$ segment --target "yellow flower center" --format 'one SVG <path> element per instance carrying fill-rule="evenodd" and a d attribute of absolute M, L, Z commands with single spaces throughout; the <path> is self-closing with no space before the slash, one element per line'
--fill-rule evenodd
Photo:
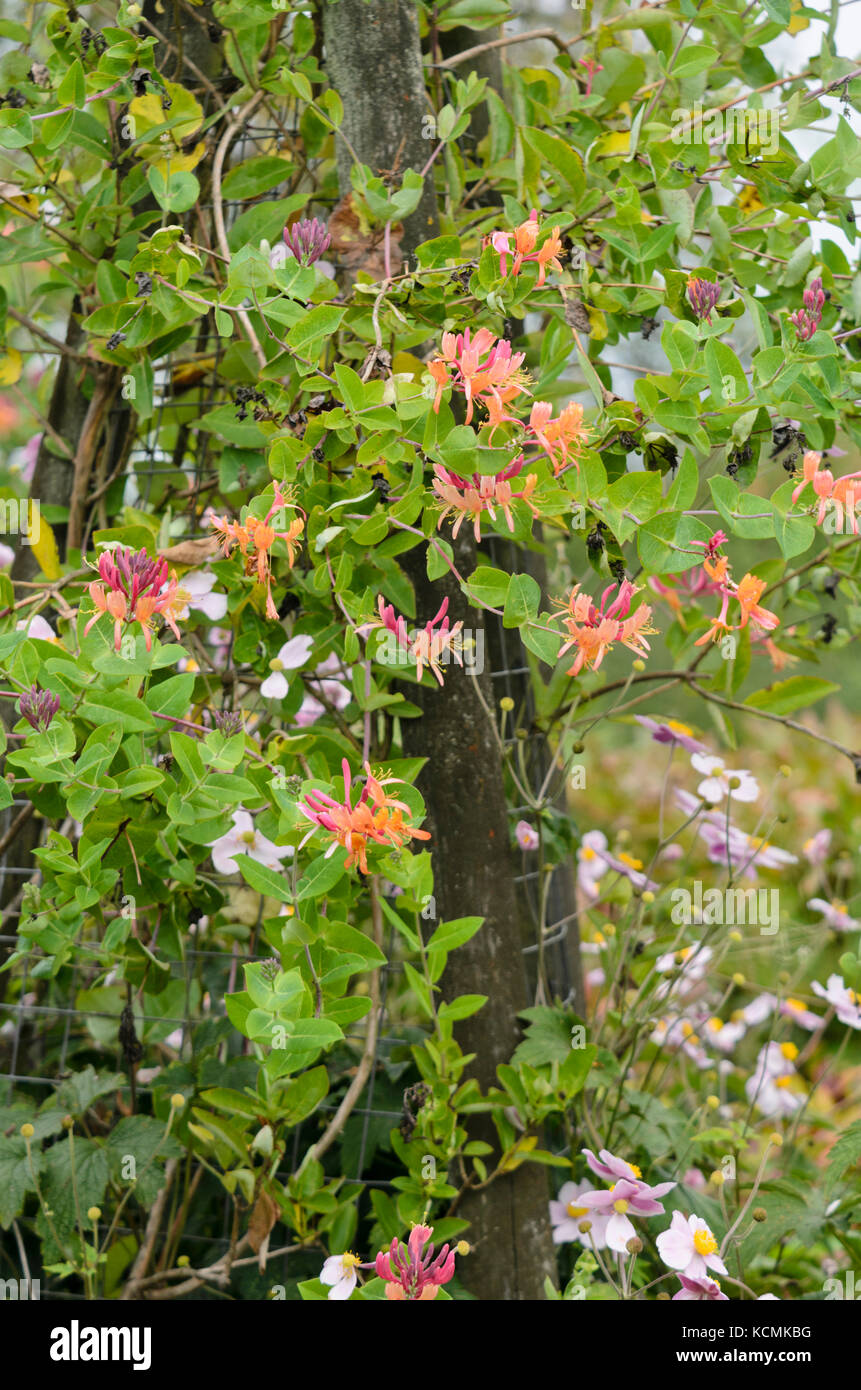
<path fill-rule="evenodd" d="M 780 1050 L 785 1059 L 793 1061 L 798 1057 L 798 1049 L 796 1045 L 790 1042 L 785 1042 L 780 1045 Z"/>
<path fill-rule="evenodd" d="M 341 1258 L 342 1267 L 345 1273 L 357 1267 L 361 1264 L 360 1258 L 351 1252 L 348 1251 L 343 1254 Z"/>
<path fill-rule="evenodd" d="M 624 1199 L 617 1199 L 613 1204 L 614 1210 L 617 1214 L 624 1215 L 628 1209 L 629 1205 L 628 1201 Z"/>
<path fill-rule="evenodd" d="M 239 837 L 242 842 L 250 846 L 254 845 L 256 837 L 256 834 L 253 830 L 242 833 Z"/>
<path fill-rule="evenodd" d="M 794 1012 L 805 1012 L 805 1007 L 803 1002 L 793 998 L 787 998 L 785 1001 L 786 1006 Z"/>
<path fill-rule="evenodd" d="M 711 1027 L 713 1031 L 720 1031 L 724 1025 L 722 1020 L 717 1017 L 712 1017 L 709 1021 L 709 1027 Z"/>
<path fill-rule="evenodd" d="M 847 913 L 847 905 L 839 900 L 831 900 L 831 907 L 839 913 Z"/>
<path fill-rule="evenodd" d="M 578 1218 L 588 1214 L 590 1208 L 575 1205 L 573 1201 L 567 1204 L 566 1209 L 567 1215 L 572 1218 Z"/>
<path fill-rule="evenodd" d="M 692 1025 L 688 1022 L 684 1021 L 681 1028 L 682 1034 L 688 1040 L 692 1035 L 693 1037 L 694 1030 Z"/>
<path fill-rule="evenodd" d="M 589 847 L 584 847 L 581 851 L 583 859 L 589 861 L 596 858 L 596 854 L 594 850 Z"/>
<path fill-rule="evenodd" d="M 704 1228 L 696 1231 L 693 1242 L 695 1248 L 698 1254 L 704 1257 L 716 1253 L 718 1249 L 718 1245 L 714 1236 L 708 1228 Z"/>
<path fill-rule="evenodd" d="M 643 867 L 643 861 L 629 855 L 625 852 L 620 852 L 618 856 L 619 860 L 627 866 L 635 870 L 641 870 Z"/>
<path fill-rule="evenodd" d="M 792 1077 L 786 1076 L 775 1079 L 775 1085 L 779 1088 L 787 1088 L 790 1084 Z"/>
<path fill-rule="evenodd" d="M 270 660 L 269 666 L 271 671 L 278 672 L 284 669 L 282 661 L 276 657 Z"/>
<path fill-rule="evenodd" d="M 692 736 L 692 729 L 684 723 L 674 720 L 667 720 L 666 725 L 671 731 L 687 736 Z"/>
<path fill-rule="evenodd" d="M 755 850 L 767 849 L 771 845 L 768 841 L 759 837 L 749 836 L 748 839 L 748 843 L 751 848 Z"/>
<path fill-rule="evenodd" d="M 594 943 L 601 945 L 606 944 L 606 939 L 602 932 L 596 930 L 594 934 L 593 939 Z"/>
<path fill-rule="evenodd" d="M 641 1169 L 637 1165 L 633 1164 L 626 1160 L 626 1162 L 633 1176 L 639 1180 L 642 1176 Z"/>

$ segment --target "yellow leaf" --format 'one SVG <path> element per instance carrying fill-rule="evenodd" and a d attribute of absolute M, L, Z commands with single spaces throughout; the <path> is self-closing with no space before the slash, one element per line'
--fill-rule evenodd
<path fill-rule="evenodd" d="M 611 132 L 599 139 L 596 146 L 596 151 L 599 157 L 608 157 L 628 153 L 630 146 L 630 131 L 621 131 L 617 132 Z"/>
<path fill-rule="evenodd" d="M 185 153 L 178 151 L 172 151 L 169 157 L 156 159 L 154 166 L 163 176 L 166 181 L 171 173 L 192 171 L 204 156 L 206 147 L 204 142 L 199 142 L 191 152 Z"/>
<path fill-rule="evenodd" d="M 802 7 L 802 0 L 792 0 L 792 14 L 788 28 L 788 33 L 792 35 L 809 27 L 810 22 L 809 18 L 798 13 Z"/>
<path fill-rule="evenodd" d="M 595 341 L 600 341 L 607 338 L 608 331 L 606 318 L 603 312 L 595 308 L 590 308 L 587 310 L 590 322 L 590 336 Z"/>
<path fill-rule="evenodd" d="M 26 215 L 36 216 L 40 205 L 38 198 L 31 194 L 27 194 L 16 184 L 5 181 L 0 181 L 0 199 L 5 208 L 19 211 Z"/>
<path fill-rule="evenodd" d="M 167 82 L 164 87 L 170 100 L 168 110 L 164 109 L 160 94 L 151 93 L 132 99 L 129 108 L 129 115 L 134 119 L 135 139 L 145 138 L 149 131 L 176 120 L 169 133 L 175 142 L 182 142 L 196 133 L 203 121 L 203 110 L 196 98 L 179 84 Z"/>
<path fill-rule="evenodd" d="M 22 371 L 22 359 L 21 354 L 17 349 L 9 348 L 0 353 L 0 385 L 7 386 L 15 384 L 20 378 Z"/>
<path fill-rule="evenodd" d="M 392 362 L 392 372 L 398 374 L 410 374 L 414 380 L 421 380 L 422 375 L 426 369 L 426 364 L 422 362 L 414 355 L 405 351 L 400 351 L 394 354 Z"/>
<path fill-rule="evenodd" d="M 35 527 L 28 525 L 28 537 L 32 539 L 32 552 L 45 578 L 52 581 L 60 579 L 62 572 L 56 540 L 51 526 L 39 515 Z"/>

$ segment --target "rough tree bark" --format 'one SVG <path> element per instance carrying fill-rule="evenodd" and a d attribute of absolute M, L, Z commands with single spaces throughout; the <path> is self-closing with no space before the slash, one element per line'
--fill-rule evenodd
<path fill-rule="evenodd" d="M 447 994 L 485 993 L 490 1000 L 481 1013 L 457 1026 L 458 1039 L 466 1052 L 476 1053 L 470 1069 L 485 1089 L 496 1082 L 496 1066 L 509 1060 L 519 1038 L 516 1014 L 528 1001 L 501 763 L 479 692 L 489 707 L 493 701 L 489 671 L 474 679 L 453 669 L 442 690 L 411 688 L 410 696 L 424 710 L 420 720 L 403 722 L 406 751 L 430 759 L 419 784 L 426 801 L 431 834 L 437 921 L 473 914 L 485 917 L 482 931 L 452 956 L 445 982 Z M 323 7 L 327 72 L 344 104 L 344 134 L 360 159 L 374 169 L 423 169 L 429 146 L 421 135 L 426 102 L 415 0 L 339 0 Z M 546 1171 L 536 1165 L 527 1164 L 466 1199 L 459 1210 L 472 1222 L 477 1245 L 464 1269 L 467 1288 L 482 1300 L 539 1299 L 545 1277 L 556 1273 L 548 1219 Z M 402 563 L 414 587 L 418 619 L 429 617 L 447 594 L 452 618 L 475 630 L 481 617 L 468 605 L 453 575 L 432 583 L 427 578 L 423 549 L 406 554 Z M 428 177 L 419 210 L 405 223 L 402 248 L 406 254 L 439 230 L 433 183 Z M 461 574 L 475 567 L 472 537 L 463 537 L 455 547 L 455 563 Z M 342 193 L 349 191 L 350 150 L 340 141 L 339 170 Z M 499 1148 L 492 1124 L 479 1121 L 470 1132 Z"/>

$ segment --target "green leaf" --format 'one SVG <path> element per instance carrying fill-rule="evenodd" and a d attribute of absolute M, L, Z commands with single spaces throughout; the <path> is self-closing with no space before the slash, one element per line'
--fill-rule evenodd
<path fill-rule="evenodd" d="M 284 903 L 292 902 L 292 893 L 288 879 L 282 874 L 244 854 L 238 853 L 232 856 L 243 878 L 250 887 L 263 895 Z"/>
<path fill-rule="evenodd" d="M 287 340 L 289 347 L 305 356 L 313 357 L 320 349 L 325 340 L 333 336 L 339 327 L 345 312 L 344 308 L 326 304 L 317 306 L 305 315 L 288 333 Z"/>
<path fill-rule="evenodd" d="M 297 896 L 298 901 L 305 901 L 323 896 L 335 885 L 345 872 L 344 861 L 338 849 L 330 855 L 319 855 L 300 877 Z"/>
<path fill-rule="evenodd" d="M 541 598 L 541 591 L 539 585 L 529 574 L 511 574 L 504 604 L 503 625 L 507 628 L 519 627 L 536 616 Z"/>
<path fill-rule="evenodd" d="M 805 708 L 826 697 L 839 692 L 840 686 L 824 679 L 807 676 L 793 676 L 783 681 L 777 682 L 763 690 L 752 693 L 744 702 L 747 706 L 780 715 L 788 715 L 797 710 Z"/>
<path fill-rule="evenodd" d="M 447 922 L 443 922 L 434 932 L 426 944 L 426 951 L 449 951 L 464 944 L 472 938 L 480 928 L 484 919 L 480 916 L 462 918 Z"/>
<path fill-rule="evenodd" d="M 158 726 L 145 702 L 122 691 L 104 691 L 93 689 L 81 705 L 79 712 L 80 716 L 98 725 L 108 724 L 118 726 L 126 733 L 153 731 Z"/>
<path fill-rule="evenodd" d="M 708 542 L 712 530 L 697 518 L 688 516 L 678 512 L 664 511 L 646 522 L 637 532 L 637 548 L 644 569 L 655 574 L 676 573 L 684 571 L 702 562 L 704 552 L 702 546 L 698 548 L 690 543 L 694 541 Z"/>
<path fill-rule="evenodd" d="M 264 155 L 249 159 L 229 171 L 224 178 L 222 185 L 222 195 L 232 201 L 241 201 L 258 197 L 263 193 L 268 192 L 287 179 L 294 168 L 292 163 L 282 158 Z"/>

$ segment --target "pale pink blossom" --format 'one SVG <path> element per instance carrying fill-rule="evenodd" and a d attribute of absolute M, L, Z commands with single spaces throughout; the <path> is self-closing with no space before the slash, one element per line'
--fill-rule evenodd
<path fill-rule="evenodd" d="M 710 1268 L 721 1274 L 727 1274 L 726 1268 L 718 1253 L 718 1243 L 704 1219 L 693 1215 L 686 1218 L 678 1210 L 672 1216 L 670 1228 L 657 1236 L 656 1242 L 660 1258 L 671 1268 L 680 1271 L 689 1278 L 704 1278 Z"/>
<path fill-rule="evenodd" d="M 231 829 L 209 844 L 214 868 L 218 874 L 233 875 L 239 871 L 233 855 L 244 854 L 266 867 L 276 870 L 280 869 L 280 861 L 294 854 L 294 846 L 277 846 L 255 829 L 251 815 L 241 808 L 233 812 Z"/>

